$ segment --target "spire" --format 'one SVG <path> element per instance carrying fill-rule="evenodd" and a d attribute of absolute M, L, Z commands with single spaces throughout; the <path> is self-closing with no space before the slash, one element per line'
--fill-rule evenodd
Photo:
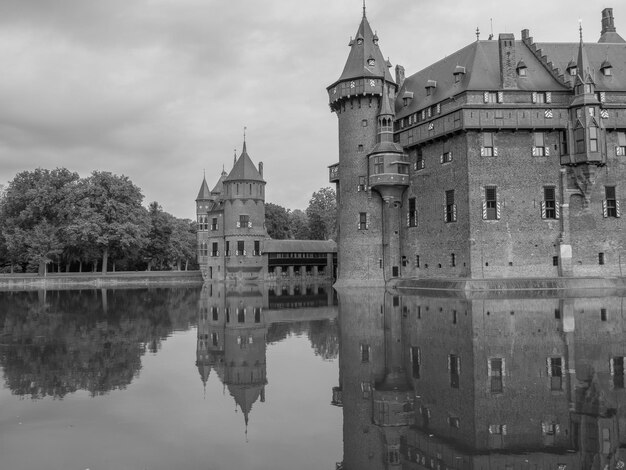
<path fill-rule="evenodd" d="M 228 176 L 223 181 L 237 181 L 248 180 L 264 182 L 263 178 L 259 171 L 255 166 L 247 152 L 247 146 L 245 133 L 246 129 L 244 126 L 244 135 L 243 148 L 241 154 L 238 159 L 235 153 L 235 156 L 233 168 Z"/>
<path fill-rule="evenodd" d="M 203 179 L 196 201 L 206 200 L 210 200 L 211 198 L 211 193 L 208 186 L 206 179 L 206 177 L 203 177 Z"/>
<path fill-rule="evenodd" d="M 584 45 L 583 38 L 582 20 L 579 20 L 579 34 L 580 38 L 578 56 L 577 66 L 578 70 L 578 75 L 582 83 L 587 83 L 592 82 L 591 73 L 589 66 L 589 62 Z"/>
<path fill-rule="evenodd" d="M 386 82 L 383 85 L 383 93 L 381 106 L 379 116 L 393 116 L 394 114 L 390 104 L 389 97 L 389 92 Z"/>
<path fill-rule="evenodd" d="M 233 169 L 235 165 L 237 160 L 236 148 L 234 149 L 233 160 Z"/>
<path fill-rule="evenodd" d="M 394 83 L 378 44 L 378 34 L 375 35 L 366 17 L 365 2 L 363 5 L 363 14 L 361 22 L 353 40 L 350 41 L 350 52 L 342 73 L 340 77 L 337 81 L 352 80 L 362 78 L 376 77 L 380 78 L 384 77 L 389 83 Z"/>

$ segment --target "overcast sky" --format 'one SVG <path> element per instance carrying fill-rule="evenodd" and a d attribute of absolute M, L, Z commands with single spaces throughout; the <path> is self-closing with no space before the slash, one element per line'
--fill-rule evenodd
<path fill-rule="evenodd" d="M 266 200 L 293 209 L 305 209 L 313 192 L 329 184 L 327 166 L 338 161 L 336 117 L 329 112 L 325 88 L 339 77 L 349 51 L 348 40 L 356 32 L 361 16 L 362 0 L 0 0 L 0 185 L 8 183 L 18 171 L 45 168 L 65 167 L 87 177 L 94 169 L 126 175 L 143 190 L 145 204 L 157 200 L 165 210 L 179 217 L 195 218 L 195 200 L 205 168 L 209 186 L 213 187 L 224 164 L 227 171 L 232 167 L 234 149 L 241 152 L 243 127 L 247 126 L 247 149 L 255 164 L 263 160 L 267 185 Z M 494 33 L 511 32 L 519 38 L 521 29 L 528 28 L 536 41 L 575 42 L 578 38 L 578 18 L 582 19 L 585 41 L 596 42 L 600 33 L 601 9 L 613 5 L 617 31 L 626 36 L 626 9 L 621 1 L 611 3 L 556 0 L 527 0 L 523 2 L 440 0 L 367 0 L 367 15 L 373 29 L 379 33 L 381 51 L 394 64 L 403 64 L 408 76 L 475 40 L 476 26 L 481 29 L 481 39 L 487 39 L 492 17 Z"/>

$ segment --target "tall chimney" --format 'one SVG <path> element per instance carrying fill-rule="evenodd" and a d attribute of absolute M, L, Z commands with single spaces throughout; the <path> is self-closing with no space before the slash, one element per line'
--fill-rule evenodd
<path fill-rule="evenodd" d="M 515 36 L 511 33 L 501 33 L 498 40 L 499 44 L 500 73 L 502 86 L 506 89 L 517 88 L 517 79 L 515 45 Z"/>
<path fill-rule="evenodd" d="M 606 8 L 602 10 L 602 27 L 601 34 L 604 34 L 608 32 L 616 32 L 616 29 L 614 25 L 613 11 L 612 8 Z"/>
<path fill-rule="evenodd" d="M 405 80 L 405 69 L 404 67 L 400 65 L 396 65 L 395 70 L 396 82 L 399 88 L 401 88 Z"/>

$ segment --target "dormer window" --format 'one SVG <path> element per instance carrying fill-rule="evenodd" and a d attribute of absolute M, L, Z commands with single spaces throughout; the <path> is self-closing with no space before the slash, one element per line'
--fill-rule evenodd
<path fill-rule="evenodd" d="M 567 73 L 571 76 L 576 76 L 577 72 L 577 66 L 576 62 L 572 59 L 568 64 L 566 68 Z"/>
<path fill-rule="evenodd" d="M 453 74 L 455 79 L 455 83 L 457 83 L 461 81 L 466 72 L 466 71 L 465 67 L 458 65 L 457 65 L 454 70 Z"/>
<path fill-rule="evenodd" d="M 600 69 L 601 71 L 604 76 L 611 76 L 612 74 L 612 66 L 608 60 L 609 59 L 607 59 L 602 62 Z"/>
<path fill-rule="evenodd" d="M 375 64 L 375 60 L 374 58 L 370 56 L 367 61 L 367 63 L 369 67 L 373 67 Z"/>
<path fill-rule="evenodd" d="M 428 80 L 425 87 L 426 89 L 426 93 L 427 95 L 431 95 L 434 89 L 436 88 L 437 84 L 435 80 Z"/>
<path fill-rule="evenodd" d="M 516 68 L 516 69 L 518 76 L 522 77 L 526 77 L 527 75 L 527 67 L 523 60 L 520 60 L 517 65 Z"/>
<path fill-rule="evenodd" d="M 376 45 L 378 45 L 379 38 L 378 37 L 376 33 L 375 33 L 373 37 L 373 43 Z"/>
<path fill-rule="evenodd" d="M 358 45 L 362 45 L 363 43 L 363 39 L 359 37 L 358 39 L 357 37 L 357 43 Z"/>
<path fill-rule="evenodd" d="M 405 91 L 403 94 L 402 98 L 403 100 L 403 104 L 405 107 L 409 105 L 413 98 L 413 92 Z"/>

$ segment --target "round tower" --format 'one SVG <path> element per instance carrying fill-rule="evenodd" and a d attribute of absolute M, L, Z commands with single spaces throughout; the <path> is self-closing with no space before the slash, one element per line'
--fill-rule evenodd
<path fill-rule="evenodd" d="M 265 182 L 263 178 L 263 166 L 260 162 L 258 169 L 253 164 L 247 152 L 245 139 L 242 152 L 229 174 L 223 181 L 224 209 L 223 224 L 224 228 L 223 251 L 225 271 L 223 275 L 223 279 L 263 279 L 265 274 L 262 254 L 264 241 L 268 237 L 265 225 Z"/>
<path fill-rule="evenodd" d="M 331 182 L 336 182 L 338 210 L 338 284 L 351 283 L 381 285 L 385 282 L 383 245 L 382 200 L 379 193 L 371 191 L 369 180 L 368 154 L 377 142 L 377 122 L 385 86 L 393 96 L 397 89 L 389 70 L 390 64 L 384 59 L 378 44 L 378 36 L 374 34 L 368 22 L 364 8 L 362 19 L 354 39 L 349 40 L 350 52 L 341 77 L 327 88 L 331 110 L 337 114 L 339 133 L 339 164 L 331 167 Z"/>

